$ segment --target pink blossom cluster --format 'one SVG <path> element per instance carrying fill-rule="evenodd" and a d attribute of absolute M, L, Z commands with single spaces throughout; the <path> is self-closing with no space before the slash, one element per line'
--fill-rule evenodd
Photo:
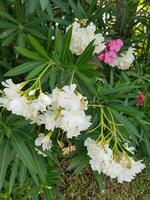
<path fill-rule="evenodd" d="M 137 96 L 136 103 L 137 106 L 143 106 L 144 104 L 144 93 L 143 92 L 139 92 Z"/>
<path fill-rule="evenodd" d="M 100 61 L 103 61 L 104 63 L 111 64 L 117 57 L 117 51 L 118 53 L 123 45 L 123 41 L 120 39 L 116 39 L 114 40 L 110 40 L 107 42 L 106 43 L 106 47 L 102 52 L 97 55 L 97 59 Z"/>

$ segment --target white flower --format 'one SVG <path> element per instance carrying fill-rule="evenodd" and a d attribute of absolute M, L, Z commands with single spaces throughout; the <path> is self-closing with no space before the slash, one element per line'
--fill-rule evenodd
<path fill-rule="evenodd" d="M 95 141 L 90 138 L 87 138 L 84 144 L 87 148 L 88 154 L 91 159 L 90 160 L 91 167 L 95 172 L 95 170 L 99 172 L 100 173 L 102 172 L 108 176 L 109 176 L 112 178 L 117 178 L 118 182 L 122 183 L 123 181 L 130 182 L 133 178 L 134 180 L 135 175 L 142 171 L 145 167 L 145 165 L 140 162 L 142 161 L 135 161 L 133 158 L 126 155 L 122 154 L 122 158 L 118 161 L 117 162 L 114 158 L 113 160 L 113 151 L 107 146 L 109 145 L 105 145 L 99 144 L 101 145 L 96 144 Z"/>
<path fill-rule="evenodd" d="M 51 110 L 47 110 L 44 114 L 40 114 L 38 117 L 38 119 L 37 124 L 39 125 L 44 124 L 46 129 L 49 130 L 53 131 L 54 129 L 60 127 L 61 121 L 61 112 L 58 110 L 53 110 L 55 111 Z"/>
<path fill-rule="evenodd" d="M 76 84 L 73 84 L 69 86 L 64 86 L 61 91 L 58 99 L 58 105 L 63 108 L 67 110 L 78 110 L 82 109 L 83 110 L 87 109 L 87 105 L 88 103 L 85 97 L 84 97 L 79 93 L 75 94 Z"/>
<path fill-rule="evenodd" d="M 35 141 L 35 145 L 39 147 L 40 146 L 42 146 L 43 151 L 48 150 L 50 150 L 52 146 L 52 142 L 50 138 L 50 135 L 49 134 L 45 136 L 45 134 L 41 133 L 40 132 L 39 136 Z"/>
<path fill-rule="evenodd" d="M 47 106 L 50 106 L 52 102 L 52 100 L 50 96 L 51 95 L 43 94 L 45 93 L 40 93 L 40 94 L 37 99 L 33 100 L 33 102 L 31 104 L 35 110 L 36 109 L 38 111 L 46 111 Z"/>
<path fill-rule="evenodd" d="M 79 23 L 75 21 L 72 25 L 73 26 L 72 33 L 71 41 L 70 45 L 70 49 L 72 53 L 77 55 L 81 55 L 90 42 L 94 40 L 95 48 L 94 53 L 99 53 L 105 49 L 104 39 L 102 35 L 100 33 L 96 34 L 95 35 L 96 27 L 92 22 L 88 25 L 88 26 L 84 28 L 85 27 L 80 27 L 80 25 Z M 67 29 L 68 31 L 68 28 Z"/>
<path fill-rule="evenodd" d="M 80 110 L 76 111 L 73 110 L 69 111 L 64 110 L 63 112 L 62 110 L 62 116 L 61 127 L 66 133 L 67 131 L 67 137 L 70 138 L 75 137 L 73 136 L 78 137 L 76 136 L 80 135 L 81 131 L 84 131 L 88 129 L 88 128 L 91 124 L 90 122 L 91 116 L 86 116 L 84 111 Z"/>
<path fill-rule="evenodd" d="M 16 114 L 17 115 L 21 115 L 25 117 L 27 117 L 25 116 L 29 114 L 27 114 L 29 109 L 28 108 L 28 103 L 26 99 L 22 97 L 17 97 L 19 98 L 15 98 L 9 101 L 7 106 L 7 110 L 12 111 L 12 113 Z"/>
<path fill-rule="evenodd" d="M 21 84 L 14 84 L 11 79 L 9 79 L 3 82 L 2 83 L 2 84 L 5 88 L 3 91 L 6 97 L 10 99 L 13 98 L 18 97 L 21 95 L 19 93 L 22 87 Z"/>
<path fill-rule="evenodd" d="M 35 90 L 31 90 L 28 94 L 29 96 L 29 100 L 22 94 L 27 94 L 21 92 L 21 88 L 23 84 L 16 85 L 10 80 L 5 81 L 7 82 L 3 82 L 3 84 L 6 88 L 4 90 L 3 95 L 0 99 L 0 106 L 4 107 L 8 110 L 17 115 L 20 115 L 30 120 L 30 123 L 35 123 L 39 125 L 44 125 L 47 130 L 54 131 L 55 128 L 62 128 L 67 134 L 68 139 L 74 137 L 72 136 L 77 136 L 83 131 L 87 130 L 90 125 L 91 125 L 90 120 L 91 116 L 87 116 L 84 111 L 87 109 L 88 100 L 79 93 L 75 91 L 77 85 L 73 84 L 69 86 L 65 86 L 61 89 L 56 88 L 53 90 L 51 95 L 49 94 L 40 93 L 37 99 L 33 99 L 33 95 L 35 94 Z M 41 135 L 39 137 L 40 139 L 45 136 Z M 37 142 L 39 140 L 39 139 L 35 141 Z M 13 93 L 10 92 L 13 91 Z"/>
<path fill-rule="evenodd" d="M 0 107 L 5 107 L 6 109 L 9 101 L 9 100 L 6 96 L 2 96 L 1 98 L 0 96 Z"/>
<path fill-rule="evenodd" d="M 23 116 L 28 119 L 30 118 L 31 112 L 33 110 L 29 109 L 30 105 L 27 99 L 23 96 L 21 96 L 21 94 L 22 84 L 14 84 L 11 79 L 9 79 L 4 82 L 2 82 L 2 85 L 5 87 L 3 91 L 3 95 L 0 99 L 0 105 L 4 107 L 8 110 L 12 112 L 14 114 Z"/>
<path fill-rule="evenodd" d="M 103 173 L 104 173 L 112 178 L 117 178 L 118 182 L 122 183 L 123 181 L 130 182 L 134 179 L 135 175 L 141 172 L 145 167 L 145 165 L 140 162 L 142 161 L 136 161 L 131 157 L 125 157 L 124 154 L 119 162 L 118 160 L 118 162 L 112 159 L 109 164 L 108 162 L 105 168 L 104 167 Z"/>
<path fill-rule="evenodd" d="M 134 60 L 134 53 L 133 55 L 134 50 L 131 46 L 126 52 L 122 53 L 120 57 L 116 57 L 118 58 L 112 62 L 111 66 L 114 67 L 116 66 L 118 69 L 125 70 L 129 69 L 132 64 Z"/>
<path fill-rule="evenodd" d="M 88 154 L 91 159 L 90 160 L 91 168 L 95 171 L 99 171 L 97 172 L 101 173 L 105 167 L 105 163 L 110 161 L 111 159 L 112 154 L 112 150 L 109 148 L 107 144 L 103 145 L 99 145 L 95 143 L 95 141 L 90 138 L 87 138 L 84 144 L 87 148 Z"/>

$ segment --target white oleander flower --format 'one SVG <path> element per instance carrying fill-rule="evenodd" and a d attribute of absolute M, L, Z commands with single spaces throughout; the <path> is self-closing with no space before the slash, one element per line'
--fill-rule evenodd
<path fill-rule="evenodd" d="M 0 96 L 0 107 L 5 107 L 6 109 L 9 101 L 9 100 L 6 96 L 2 96 L 1 98 Z"/>
<path fill-rule="evenodd" d="M 84 97 L 79 93 L 75 93 L 76 85 L 77 84 L 73 84 L 69 86 L 65 86 L 63 87 L 58 99 L 58 103 L 60 107 L 64 108 L 66 110 L 78 110 L 82 109 L 83 110 L 87 109 L 87 105 L 88 103 L 85 97 Z"/>
<path fill-rule="evenodd" d="M 119 69 L 124 70 L 128 70 L 132 64 L 135 58 L 134 57 L 134 53 L 133 55 L 134 51 L 134 50 L 131 46 L 127 51 L 121 54 L 121 56 L 117 57 L 118 58 L 114 60 L 110 66 L 115 67 L 115 66 Z"/>
<path fill-rule="evenodd" d="M 7 79 L 7 80 L 1 83 L 4 87 L 5 87 L 3 91 L 5 95 L 8 99 L 11 99 L 16 97 L 20 97 L 20 94 L 19 93 L 22 87 L 21 84 L 14 84 L 12 80 L 11 79 Z"/>
<path fill-rule="evenodd" d="M 30 105 L 27 99 L 23 96 L 21 96 L 21 94 L 22 84 L 14 84 L 11 79 L 9 79 L 4 82 L 2 82 L 2 85 L 5 87 L 3 91 L 3 95 L 0 99 L 0 106 L 6 107 L 5 108 L 9 111 L 10 111 L 14 114 L 23 116 L 28 119 L 29 119 L 31 114 L 31 110 L 29 109 Z"/>
<path fill-rule="evenodd" d="M 17 97 L 19 98 L 15 98 L 11 100 L 10 99 L 7 105 L 7 110 L 11 111 L 13 114 L 20 115 L 26 117 L 28 116 L 29 112 L 29 108 L 27 99 L 23 97 Z"/>
<path fill-rule="evenodd" d="M 91 118 L 91 116 L 89 116 L 85 115 L 85 112 L 81 110 L 70 110 L 72 111 L 63 110 L 62 113 L 61 127 L 66 133 L 67 131 L 67 136 L 68 138 L 77 137 L 79 134 L 80 136 L 81 131 L 84 131 L 88 129 L 88 128 L 91 124 L 90 120 Z"/>
<path fill-rule="evenodd" d="M 72 35 L 70 45 L 70 49 L 73 54 L 80 55 L 84 52 L 85 49 L 91 41 L 96 40 L 94 41 L 95 47 L 94 53 L 99 53 L 105 49 L 104 38 L 101 33 L 95 34 L 96 28 L 96 26 L 92 22 L 86 27 L 80 27 L 80 22 L 79 24 L 76 20 L 72 25 L 73 29 L 72 30 Z M 66 29 L 68 30 L 68 29 L 70 26 Z"/>
<path fill-rule="evenodd" d="M 98 171 L 98 173 L 101 173 L 102 172 L 108 176 L 109 176 L 112 178 L 117 178 L 118 182 L 122 183 L 123 181 L 130 182 L 131 182 L 132 179 L 134 179 L 135 175 L 141 172 L 145 167 L 145 165 L 140 162 L 142 161 L 135 161 L 133 158 L 123 154 L 121 159 L 118 161 L 114 160 L 113 157 L 113 151 L 109 148 L 107 144 L 105 145 L 99 144 L 101 145 L 96 144 L 95 141 L 90 138 L 87 138 L 84 144 L 87 148 L 88 154 L 90 158 L 90 163 L 91 167 L 94 171 Z M 133 150 L 133 148 L 129 148 L 129 150 Z"/>
<path fill-rule="evenodd" d="M 40 132 L 39 136 L 35 141 L 35 145 L 39 147 L 40 146 L 42 146 L 43 151 L 48 150 L 50 150 L 52 147 L 52 142 L 50 138 L 50 136 L 48 133 L 45 137 L 45 134 L 41 133 Z"/>
<path fill-rule="evenodd" d="M 99 171 L 97 172 L 101 173 L 105 167 L 105 163 L 110 161 L 112 156 L 112 151 L 108 146 L 107 144 L 103 145 L 99 145 L 95 143 L 95 141 L 90 138 L 87 138 L 84 144 L 87 148 L 88 154 L 91 159 L 90 158 L 90 162 L 91 168 L 95 171 Z"/>
<path fill-rule="evenodd" d="M 56 128 L 60 127 L 61 123 L 61 111 L 60 111 L 56 109 L 54 110 L 48 110 L 44 113 L 39 115 L 38 117 L 37 124 L 40 125 L 44 124 L 46 129 L 49 130 L 53 131 Z"/>
<path fill-rule="evenodd" d="M 119 161 L 118 162 L 112 159 L 111 162 L 107 163 L 105 169 L 104 167 L 103 173 L 104 173 L 112 178 L 117 178 L 118 182 L 122 183 L 123 181 L 128 182 L 130 182 L 135 178 L 136 174 L 140 173 L 145 167 L 145 165 L 140 161 L 136 161 L 131 157 L 126 157 L 123 155 L 121 160 Z"/>
<path fill-rule="evenodd" d="M 37 99 L 34 99 L 31 104 L 35 110 L 36 109 L 38 111 L 46 111 L 47 106 L 50 106 L 52 102 L 51 96 L 43 93 L 40 93 L 40 94 Z"/>

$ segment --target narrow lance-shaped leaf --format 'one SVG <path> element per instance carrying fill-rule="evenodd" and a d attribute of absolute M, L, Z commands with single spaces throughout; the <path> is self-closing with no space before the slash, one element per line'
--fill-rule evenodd
<path fill-rule="evenodd" d="M 62 63 L 66 63 L 68 59 L 69 60 L 72 60 L 70 58 L 72 54 L 71 53 L 69 49 L 71 39 L 72 33 L 72 28 L 70 28 L 67 32 L 64 38 L 62 48 L 63 46 L 61 56 L 61 61 Z"/>
<path fill-rule="evenodd" d="M 40 2 L 43 12 L 47 6 L 49 0 L 40 0 Z"/>
<path fill-rule="evenodd" d="M 116 119 L 122 124 L 123 124 L 124 127 L 128 132 L 131 136 L 132 138 L 132 134 L 133 135 L 143 140 L 139 133 L 138 132 L 138 131 L 134 125 L 125 117 L 120 114 L 116 111 L 112 109 L 112 111 Z"/>
<path fill-rule="evenodd" d="M 39 61 L 43 61 L 44 59 L 40 57 L 40 55 L 36 52 L 31 51 L 27 49 L 20 47 L 16 47 L 15 49 L 22 55 L 28 58 Z"/>
<path fill-rule="evenodd" d="M 33 36 L 29 35 L 28 38 L 30 41 L 32 45 L 39 54 L 46 59 L 49 60 L 50 58 L 43 47 L 41 45 Z"/>
<path fill-rule="evenodd" d="M 42 63 L 38 62 L 32 61 L 34 62 L 27 62 L 20 65 L 14 68 L 13 68 L 7 72 L 4 76 L 14 76 L 26 73 L 26 72 L 30 71 L 40 64 Z"/>
<path fill-rule="evenodd" d="M 11 141 L 14 148 L 16 152 L 22 161 L 24 163 L 31 173 L 34 172 L 32 173 L 37 173 L 37 169 L 33 158 L 32 157 L 32 156 L 24 142 L 21 137 L 16 134 L 14 134 L 12 135 L 12 139 Z"/>
<path fill-rule="evenodd" d="M 22 186 L 26 178 L 27 172 L 27 167 L 21 162 L 19 173 L 20 186 Z"/>
<path fill-rule="evenodd" d="M 82 55 L 81 54 L 77 60 L 76 65 L 79 66 L 83 64 L 84 63 L 85 63 L 90 60 L 90 59 L 93 54 L 93 53 L 95 46 L 93 45 L 94 43 L 94 41 L 91 41 L 84 51 Z"/>
<path fill-rule="evenodd" d="M 28 80 L 33 78 L 37 76 L 39 73 L 40 75 L 40 71 L 41 73 L 43 69 L 44 70 L 47 64 L 45 63 L 43 64 L 42 64 L 33 69 L 28 75 L 27 78 Z"/>
<path fill-rule="evenodd" d="M 16 157 L 16 158 L 13 163 L 11 171 L 10 179 L 9 188 L 9 195 L 11 193 L 15 180 L 17 176 L 19 165 L 20 161 L 19 157 Z"/>
<path fill-rule="evenodd" d="M 10 152 L 10 141 L 8 140 L 6 141 L 5 139 L 0 149 L 0 191 L 3 185 L 3 182 L 5 177 L 8 166 L 8 164 L 9 164 L 11 160 L 10 155 L 11 155 Z"/>

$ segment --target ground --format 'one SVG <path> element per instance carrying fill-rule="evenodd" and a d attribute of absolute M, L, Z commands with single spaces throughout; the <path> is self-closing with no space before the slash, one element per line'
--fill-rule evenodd
<path fill-rule="evenodd" d="M 61 188 L 58 189 L 62 192 L 63 192 L 63 196 L 60 200 L 150 200 L 150 166 L 147 165 L 146 169 L 140 174 L 130 183 L 119 184 L 116 180 L 111 180 L 107 177 L 104 177 L 105 181 L 105 190 L 100 191 L 96 183 L 94 175 L 90 168 L 85 169 L 82 173 L 78 176 L 73 175 L 73 173 L 69 173 L 67 170 L 63 178 L 64 184 L 65 186 Z"/>

